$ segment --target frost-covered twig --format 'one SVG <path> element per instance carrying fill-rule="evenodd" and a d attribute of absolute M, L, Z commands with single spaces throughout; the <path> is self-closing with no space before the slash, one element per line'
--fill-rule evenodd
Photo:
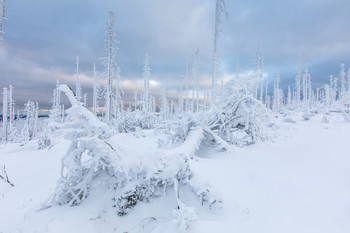
<path fill-rule="evenodd" d="M 0 172 L 1 172 L 0 175 L 0 179 L 4 180 L 6 182 L 13 187 L 14 187 L 14 184 L 9 180 L 8 175 L 5 168 L 5 165 L 3 165 L 3 168 Z"/>

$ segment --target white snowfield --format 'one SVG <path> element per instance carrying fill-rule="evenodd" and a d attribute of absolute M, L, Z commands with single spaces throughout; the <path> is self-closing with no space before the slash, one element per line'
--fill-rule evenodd
<path fill-rule="evenodd" d="M 350 124 L 345 122 L 340 115 L 332 113 L 329 123 L 321 123 L 322 116 L 316 115 L 308 121 L 302 121 L 296 116 L 285 118 L 280 115 L 272 133 L 277 134 L 273 142 L 257 144 L 243 148 L 235 148 L 227 152 L 218 152 L 211 148 L 200 148 L 191 162 L 191 169 L 201 176 L 202 183 L 208 183 L 222 198 L 222 208 L 210 209 L 206 206 L 202 206 L 198 198 L 186 187 L 180 186 L 180 200 L 188 206 L 194 207 L 197 215 L 196 221 L 192 222 L 187 232 L 204 233 L 220 232 L 241 233 L 350 233 Z M 174 190 L 169 190 L 166 196 L 137 204 L 127 216 L 118 216 L 111 200 L 112 194 L 102 176 L 97 178 L 101 181 L 91 188 L 91 195 L 78 206 L 53 206 L 47 209 L 42 209 L 45 202 L 51 197 L 60 176 L 61 160 L 69 146 L 69 141 L 57 138 L 54 146 L 49 149 L 37 150 L 37 143 L 33 141 L 23 146 L 16 144 L 0 144 L 0 166 L 5 165 L 7 175 L 14 187 L 0 179 L 0 233 L 39 233 L 43 232 L 58 233 L 82 232 L 87 233 L 130 232 L 178 232 L 178 227 L 173 220 L 173 212 L 177 205 Z M 145 154 L 157 148 L 157 141 L 161 136 L 149 131 L 140 131 L 133 134 L 118 134 L 112 139 L 119 143 L 120 150 L 133 156 L 139 153 Z"/>

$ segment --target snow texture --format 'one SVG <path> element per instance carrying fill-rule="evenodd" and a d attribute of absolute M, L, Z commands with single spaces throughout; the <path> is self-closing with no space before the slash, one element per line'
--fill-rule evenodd
<path fill-rule="evenodd" d="M 87 134 L 78 136 L 74 139 L 61 136 L 50 149 L 37 150 L 37 143 L 33 140 L 22 146 L 13 143 L 0 145 L 0 162 L 5 165 L 7 175 L 14 187 L 0 178 L 0 232 L 74 232 L 78 231 L 91 232 L 210 232 L 316 232 L 320 233 L 337 232 L 350 232 L 350 227 L 348 214 L 350 207 L 349 169 L 348 138 L 350 127 L 339 112 L 331 112 L 327 113 L 328 123 L 322 123 L 323 114 L 312 113 L 308 121 L 303 121 L 303 113 L 295 113 L 286 116 L 277 114 L 272 129 L 278 136 L 269 143 L 258 143 L 249 147 L 234 147 L 231 151 L 219 152 L 208 148 L 195 150 L 197 143 L 204 133 L 203 128 L 193 128 L 184 144 L 170 148 L 157 148 L 159 139 L 165 139 L 167 135 L 151 130 L 140 130 L 133 133 L 122 133 L 111 136 L 108 141 L 115 146 L 121 158 L 119 166 L 129 170 L 123 172 L 133 179 L 120 188 L 118 196 L 107 170 L 100 170 L 94 177 L 90 185 L 87 198 L 73 208 L 66 205 L 59 206 L 54 205 L 50 208 L 43 210 L 46 198 L 57 193 L 56 180 L 62 180 L 60 170 L 62 155 L 70 151 L 69 146 L 75 139 L 86 146 L 94 137 L 96 130 L 92 127 L 90 131 L 74 129 Z M 123 206 L 126 200 L 123 195 L 127 195 L 130 202 L 138 202 L 127 215 L 118 216 L 117 209 L 112 205 L 119 203 Z M 206 199 L 207 204 L 217 191 L 222 198 L 221 209 L 202 207 L 201 200 Z M 81 160 L 81 167 L 85 168 L 96 167 L 101 156 L 90 157 L 85 153 Z M 83 116 L 77 110 L 84 112 L 83 107 L 76 105 L 72 112 L 86 123 L 89 117 Z M 169 182 L 167 190 L 160 189 L 153 180 Z M 151 199 L 141 202 L 136 194 L 141 194 Z M 184 180 L 175 179 L 174 173 L 191 179 Z M 147 184 L 147 194 L 137 188 Z M 193 149 L 194 159 L 190 159 L 193 153 L 185 154 L 189 149 Z M 67 124 L 74 124 L 72 114 Z M 202 199 L 194 197 L 201 194 L 206 197 Z M 151 179 L 136 178 L 141 175 Z M 123 201 L 111 201 L 120 197 Z M 176 189 L 173 183 L 179 183 Z M 153 198 L 158 192 L 159 198 Z"/>

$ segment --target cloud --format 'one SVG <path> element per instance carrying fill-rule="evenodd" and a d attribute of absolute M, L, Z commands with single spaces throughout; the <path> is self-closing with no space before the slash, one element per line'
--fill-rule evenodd
<path fill-rule="evenodd" d="M 133 99 L 133 89 L 142 87 L 142 75 L 144 55 L 148 53 L 152 58 L 150 63 L 152 80 L 157 82 L 154 91 L 159 91 L 164 82 L 169 92 L 175 92 L 185 86 L 186 62 L 191 70 L 196 48 L 200 53 L 200 72 L 203 89 L 210 87 L 211 80 L 215 0 L 146 0 L 117 1 L 113 0 L 79 0 L 75 1 L 67 0 L 55 1 L 29 0 L 8 1 L 7 12 L 8 19 L 5 23 L 4 47 L 0 51 L 1 60 L 0 64 L 1 86 L 14 85 L 19 103 L 29 98 L 40 100 L 45 106 L 49 106 L 53 88 L 57 79 L 74 85 L 75 75 L 75 56 L 80 55 L 80 76 L 84 89 L 89 92 L 92 84 L 92 62 L 96 63 L 99 72 L 104 71 L 100 59 L 105 56 L 104 41 L 105 29 L 109 10 L 116 12 L 116 32 L 119 45 L 117 61 L 121 68 L 121 74 L 124 79 L 122 83 L 126 93 L 125 98 Z M 330 74 L 339 72 L 339 63 L 350 61 L 350 31 L 343 27 L 350 19 L 348 12 L 350 2 L 346 0 L 281 1 L 277 0 L 255 1 L 226 1 L 229 18 L 222 21 L 222 33 L 219 39 L 220 69 L 221 79 L 235 73 L 237 58 L 243 73 L 255 68 L 255 53 L 258 43 L 261 43 L 264 60 L 264 70 L 267 75 L 266 79 L 272 84 L 273 74 L 280 70 L 282 86 L 293 85 L 299 53 L 304 65 L 308 61 L 315 86 L 328 81 Z"/>

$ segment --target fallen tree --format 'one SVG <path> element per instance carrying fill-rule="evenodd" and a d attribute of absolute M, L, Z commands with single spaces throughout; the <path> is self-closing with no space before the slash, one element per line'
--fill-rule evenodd
<path fill-rule="evenodd" d="M 54 194 L 44 208 L 50 207 L 54 205 L 78 205 L 89 196 L 93 183 L 97 182 L 97 176 L 108 175 L 109 188 L 114 191 L 113 204 L 119 216 L 125 215 L 139 202 L 146 202 L 152 199 L 166 194 L 168 189 L 174 189 L 178 205 L 173 216 L 178 219 L 181 228 L 186 228 L 189 222 L 195 219 L 193 208 L 188 207 L 180 201 L 179 185 L 188 186 L 200 199 L 203 205 L 207 203 L 210 208 L 214 205 L 222 203 L 220 199 L 210 187 L 201 185 L 198 179 L 194 179 L 196 175 L 190 170 L 190 165 L 194 153 L 197 149 L 204 132 L 201 127 L 193 129 L 191 133 L 180 147 L 169 150 L 158 149 L 149 154 L 131 156 L 122 152 L 118 146 L 111 141 L 114 131 L 106 123 L 102 122 L 88 110 L 78 101 L 69 87 L 61 84 L 60 89 L 67 95 L 72 105 L 67 111 L 68 115 L 66 122 L 61 130 L 65 132 L 67 139 L 71 140 L 71 145 L 62 160 L 61 175 Z"/>

